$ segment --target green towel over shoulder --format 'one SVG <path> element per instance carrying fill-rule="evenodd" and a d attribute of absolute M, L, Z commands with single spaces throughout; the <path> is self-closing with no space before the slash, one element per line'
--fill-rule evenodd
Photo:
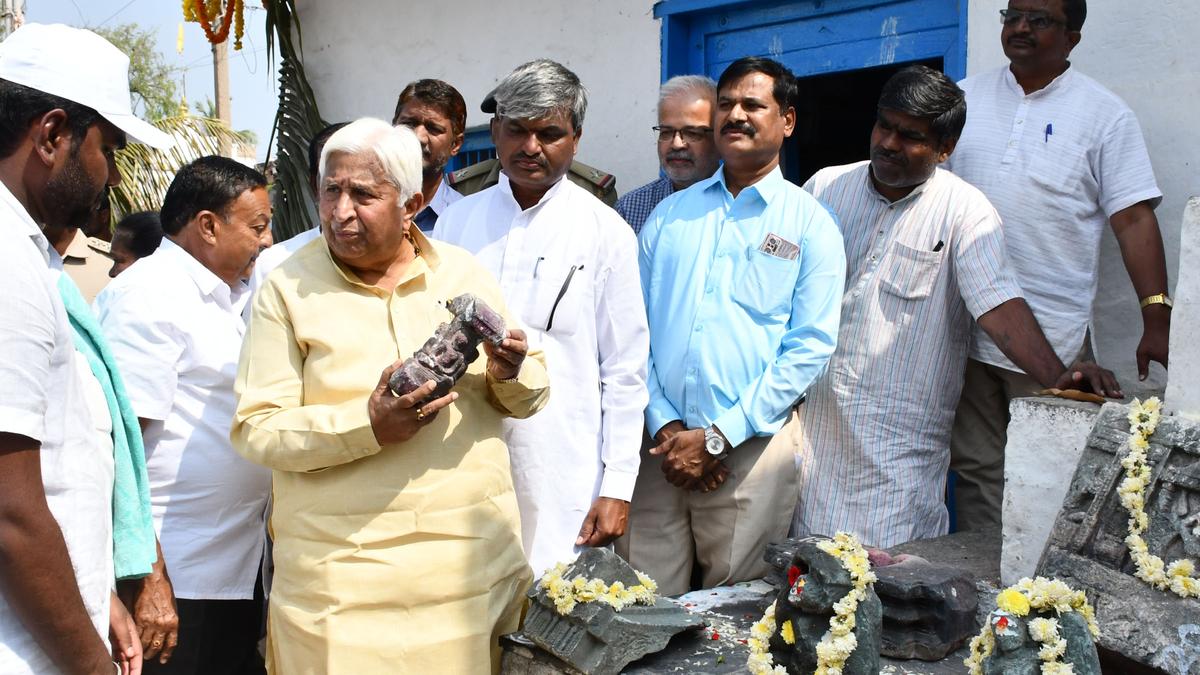
<path fill-rule="evenodd" d="M 73 281 L 65 274 L 60 274 L 58 284 L 59 292 L 67 312 L 77 350 L 85 356 L 102 388 L 112 420 L 115 476 L 113 490 L 113 553 L 116 580 L 138 578 L 148 575 L 157 559 L 156 539 L 150 507 L 150 496 L 141 431 L 113 357 L 95 316 Z"/>

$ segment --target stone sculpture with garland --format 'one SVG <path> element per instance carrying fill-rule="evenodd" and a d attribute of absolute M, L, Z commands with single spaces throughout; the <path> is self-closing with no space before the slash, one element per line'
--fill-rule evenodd
<path fill-rule="evenodd" d="M 787 586 L 781 589 L 776 600 L 752 629 L 748 667 L 752 674 L 829 675 L 874 675 L 879 672 L 882 607 L 873 587 L 875 579 L 867 552 L 854 536 L 839 532 L 833 539 L 814 537 L 801 540 L 789 569 Z"/>
<path fill-rule="evenodd" d="M 997 595 L 997 608 L 989 616 L 979 635 L 971 641 L 970 655 L 964 662 L 971 675 L 1101 675 L 1094 639 L 1100 636 L 1093 610 L 1083 592 L 1074 590 L 1061 581 L 1039 577 L 1035 579 L 1025 578 Z"/>
<path fill-rule="evenodd" d="M 545 573 L 529 593 L 531 603 L 522 630 L 522 637 L 561 661 L 561 672 L 578 672 L 587 675 L 614 675 L 642 656 L 662 650 L 674 634 L 705 627 L 704 621 L 669 599 L 657 596 L 655 581 L 631 567 L 609 549 L 588 548 L 571 564 L 559 564 Z"/>

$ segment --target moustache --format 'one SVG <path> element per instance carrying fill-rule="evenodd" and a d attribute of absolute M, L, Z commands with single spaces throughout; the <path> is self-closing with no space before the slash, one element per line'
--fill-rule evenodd
<path fill-rule="evenodd" d="M 691 162 L 694 162 L 694 158 L 690 152 L 686 150 L 672 150 L 667 153 L 666 160 L 683 160 Z"/>
<path fill-rule="evenodd" d="M 1032 47 L 1037 47 L 1037 42 L 1031 35 L 1025 34 L 1019 34 L 1009 37 L 1006 43 L 1011 46 L 1018 45 Z"/>
<path fill-rule="evenodd" d="M 901 166 L 907 166 L 906 158 L 901 153 L 893 153 L 882 150 L 873 150 L 871 153 L 872 160 L 881 160 Z"/>
<path fill-rule="evenodd" d="M 721 127 L 721 133 L 724 134 L 730 131 L 734 131 L 742 133 L 750 137 L 754 136 L 756 132 L 754 128 L 750 124 L 742 122 L 729 122 Z"/>
<path fill-rule="evenodd" d="M 513 158 L 517 161 L 527 161 L 534 162 L 543 168 L 547 168 L 547 164 L 545 158 L 538 155 L 531 156 L 521 153 Z"/>

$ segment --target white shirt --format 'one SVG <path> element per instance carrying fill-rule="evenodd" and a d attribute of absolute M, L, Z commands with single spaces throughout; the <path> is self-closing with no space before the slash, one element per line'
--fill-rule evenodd
<path fill-rule="evenodd" d="M 429 203 L 421 211 L 430 210 L 439 217 L 444 214 L 447 208 L 463 198 L 461 194 L 450 186 L 444 176 Z"/>
<path fill-rule="evenodd" d="M 962 80 L 968 107 L 966 126 L 946 167 L 985 193 L 1001 216 L 1012 268 L 1045 335 L 1062 361 L 1069 364 L 1082 348 L 1096 290 L 1100 240 L 1109 216 L 1148 199 L 1156 206 L 1161 197 L 1137 119 L 1125 103 L 1094 80 L 1071 67 L 1043 89 L 1026 96 L 1008 66 Z M 971 358 L 1019 372 L 981 329 L 975 327 Z"/>
<path fill-rule="evenodd" d="M 304 246 L 321 236 L 321 230 L 319 225 L 292 237 L 282 242 L 276 243 L 261 252 L 257 259 L 249 281 L 249 285 L 252 291 L 258 289 L 267 275 L 289 257 Z"/>
<path fill-rule="evenodd" d="M 847 271 L 837 347 L 825 373 L 810 388 L 801 412 L 800 496 L 796 522 L 796 535 L 852 533 L 867 545 L 887 548 L 910 540 L 946 535 L 949 520 L 944 498 L 951 428 L 963 381 L 972 320 L 1022 293 L 1007 266 L 1004 239 L 998 214 L 980 191 L 941 168 L 904 198 L 891 203 L 874 189 L 869 176 L 869 161 L 819 170 L 804 187 L 836 213 L 846 249 Z"/>
<path fill-rule="evenodd" d="M 34 221 L 6 187 L 0 184 L 0 403 L 0 431 L 25 436 L 40 442 L 39 458 L 47 503 L 63 535 L 84 605 L 99 635 L 107 645 L 110 590 L 112 586 L 111 500 L 113 475 L 111 447 L 106 455 L 94 446 L 96 421 L 88 412 L 84 385 L 88 373 L 80 372 L 68 319 L 56 287 L 58 271 L 49 269 L 52 249 Z M 10 675 L 59 672 L 9 606 L 6 598 L 0 595 L 0 672 Z"/>
<path fill-rule="evenodd" d="M 125 383 L 136 416 L 153 420 L 144 434 L 153 518 L 177 597 L 189 599 L 251 599 L 264 543 L 264 511 L 270 489 L 270 470 L 242 459 L 233 449 L 229 437 L 236 401 L 233 387 L 245 324 L 240 314 L 246 293 L 233 294 L 229 286 L 167 237 L 158 250 L 121 273 L 96 299 L 99 318 Z"/>
<path fill-rule="evenodd" d="M 578 551 L 573 544 L 596 496 L 630 501 L 639 467 L 644 408 L 648 400 L 645 380 L 649 341 L 633 232 L 615 211 L 572 182 L 560 179 L 532 208 L 522 211 L 512 195 L 509 180 L 502 174 L 496 186 L 464 198 L 440 216 L 433 237 L 470 250 L 498 279 L 510 309 L 523 323 L 531 344 L 544 350 L 553 393 L 545 409 L 527 420 L 506 420 L 505 439 L 509 446 L 527 556 L 537 575 L 557 562 L 572 560 Z"/>

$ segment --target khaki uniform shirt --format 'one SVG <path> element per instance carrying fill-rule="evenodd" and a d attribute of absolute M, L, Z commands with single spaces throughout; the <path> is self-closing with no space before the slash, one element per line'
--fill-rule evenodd
<path fill-rule="evenodd" d="M 81 230 L 77 230 L 63 257 L 63 268 L 66 273 L 78 287 L 85 300 L 90 304 L 111 279 L 108 274 L 113 264 L 113 259 L 110 252 L 110 243 L 94 237 L 87 237 Z"/>

